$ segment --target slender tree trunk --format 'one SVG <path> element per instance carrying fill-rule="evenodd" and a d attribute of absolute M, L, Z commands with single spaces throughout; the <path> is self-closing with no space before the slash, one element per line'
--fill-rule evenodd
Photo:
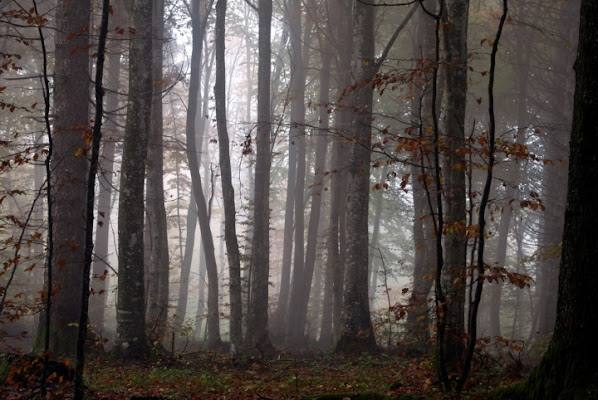
<path fill-rule="evenodd" d="M 377 252 L 379 237 L 382 210 L 383 196 L 383 189 L 380 189 L 375 192 L 374 199 L 374 214 L 373 229 L 370 246 L 370 252 L 368 260 L 368 266 L 369 298 L 370 310 L 375 306 L 376 291 L 378 284 L 379 263 L 374 263 L 375 258 L 372 251 Z M 379 182 L 385 179 L 388 171 L 388 164 L 385 164 L 383 168 L 380 171 L 380 175 L 377 182 Z"/>
<path fill-rule="evenodd" d="M 194 6 L 192 19 L 193 31 L 193 44 L 190 85 L 186 126 L 187 152 L 192 179 L 193 189 L 197 206 L 202 241 L 206 259 L 206 265 L 208 277 L 208 314 L 207 318 L 208 338 L 208 347 L 214 348 L 219 346 L 221 341 L 219 324 L 218 289 L 218 273 L 213 240 L 205 197 L 202 186 L 196 150 L 196 139 L 194 130 L 199 88 L 199 73 L 201 56 L 207 16 L 200 18 L 199 1 Z"/>
<path fill-rule="evenodd" d="M 270 148 L 271 121 L 270 116 L 270 84 L 271 68 L 270 64 L 271 50 L 270 38 L 272 14 L 272 0 L 259 0 L 259 37 L 258 41 L 259 55 L 258 78 L 258 114 L 256 168 L 255 173 L 254 234 L 252 248 L 252 260 L 251 295 L 249 301 L 247 336 L 246 341 L 249 346 L 265 351 L 271 346 L 268 331 L 268 291 L 269 269 L 269 192 L 271 157 Z"/>
<path fill-rule="evenodd" d="M 151 240 L 150 289 L 150 300 L 148 306 L 148 320 L 156 327 L 154 340 L 160 340 L 166 334 L 165 330 L 167 326 L 169 294 L 169 259 L 166 216 L 164 200 L 164 173 L 163 162 L 164 154 L 163 131 L 163 108 L 162 99 L 163 65 L 164 7 L 164 0 L 153 0 L 153 76 L 153 95 L 151 129 L 148 145 L 147 180 L 147 194 L 148 221 L 150 225 Z"/>
<path fill-rule="evenodd" d="M 295 335 L 293 341 L 299 343 L 305 343 L 305 329 L 309 301 L 317 252 L 317 243 L 324 184 L 324 173 L 328 140 L 327 135 L 329 124 L 329 117 L 328 113 L 330 80 L 331 54 L 326 51 L 329 49 L 320 49 L 321 59 L 320 86 L 319 101 L 320 105 L 319 120 L 319 127 L 316 146 L 315 165 L 311 197 L 311 211 L 308 225 L 307 244 L 303 276 L 297 279 L 297 284 L 293 288 L 291 303 L 297 305 L 289 311 L 295 317 L 291 317 L 291 335 Z"/>
<path fill-rule="evenodd" d="M 291 85 L 290 92 L 291 114 L 291 124 L 289 133 L 291 144 L 297 147 L 297 171 L 292 193 L 294 197 L 294 256 L 292 280 L 292 287 L 291 291 L 297 293 L 302 284 L 305 258 L 304 257 L 305 246 L 304 239 L 305 232 L 304 209 L 305 170 L 306 166 L 305 111 L 305 68 L 303 56 L 302 35 L 302 18 L 301 0 L 290 0 L 289 5 L 289 13 L 288 17 L 290 29 L 291 55 Z M 287 309 L 290 318 L 286 335 L 295 343 L 303 339 L 303 329 L 299 333 L 296 304 L 291 303 Z"/>
<path fill-rule="evenodd" d="M 236 219 L 235 203 L 231 172 L 227 123 L 225 88 L 225 28 L 226 0 L 218 0 L 216 8 L 217 15 L 216 26 L 216 84 L 214 90 L 216 102 L 216 113 L 219 143 L 219 153 L 225 217 L 224 222 L 225 226 L 224 231 L 228 258 L 230 282 L 230 306 L 231 310 L 230 321 L 230 335 L 231 345 L 239 348 L 242 341 L 242 310 L 240 264 L 240 255 L 235 225 Z"/>
<path fill-rule="evenodd" d="M 108 286 L 108 252 L 110 229 L 111 225 L 110 221 L 112 212 L 111 201 L 114 172 L 115 144 L 119 134 L 115 115 L 111 114 L 105 119 L 103 137 L 104 137 L 101 164 L 102 174 L 98 177 L 100 188 L 98 199 L 98 212 L 94 252 L 95 256 L 92 274 L 92 285 L 93 295 L 90 299 L 90 321 L 95 327 L 96 332 L 101 335 L 103 331 L 105 306 L 107 297 L 106 293 L 102 294 Z M 109 114 L 118 108 L 118 92 L 121 69 L 121 54 L 118 47 L 107 55 L 108 69 L 106 86 L 108 90 L 106 94 L 106 109 Z"/>
<path fill-rule="evenodd" d="M 175 315 L 179 316 L 175 322 L 183 323 L 188 301 L 188 293 L 189 279 L 193 254 L 198 217 L 193 188 L 191 188 L 187 218 L 187 235 L 185 243 L 185 250 L 181 270 L 181 283 L 179 287 L 179 293 Z M 207 176 L 207 165 L 209 158 L 208 154 L 207 137 L 205 130 L 205 126 L 206 118 L 204 117 L 208 112 L 208 105 L 209 91 L 204 89 L 202 102 L 199 101 L 197 106 L 198 114 L 195 119 L 197 150 L 198 164 L 202 163 L 206 166 L 204 176 Z M 211 55 L 206 54 L 204 58 L 204 65 L 207 67 L 204 75 L 204 88 L 207 88 L 211 78 L 212 69 L 214 58 L 214 53 Z M 199 272 L 200 276 L 199 283 L 200 293 L 203 293 L 205 283 L 203 277 L 201 277 L 202 271 L 205 277 L 205 258 L 203 255 L 203 245 L 200 241 L 199 262 Z M 198 303 L 198 310 L 196 314 L 196 326 L 198 321 L 200 328 L 195 331 L 201 332 L 201 321 L 203 317 L 203 296 L 200 296 Z M 205 192 L 208 191 L 206 186 Z"/>
<path fill-rule="evenodd" d="M 413 344 L 415 351 L 425 351 L 430 337 L 429 307 L 428 296 L 433 284 L 434 267 L 436 263 L 436 233 L 434 227 L 434 213 L 436 209 L 436 200 L 437 194 L 433 185 L 424 183 L 423 179 L 427 178 L 432 167 L 432 163 L 428 155 L 432 149 L 425 147 L 417 150 L 413 156 L 420 163 L 411 168 L 413 186 L 414 220 L 413 236 L 415 257 L 414 266 L 413 287 L 409 301 L 410 310 L 407 317 L 408 342 Z M 432 142 L 433 120 L 433 86 L 432 77 L 428 73 L 421 88 L 417 91 L 418 95 L 412 102 L 413 108 L 412 113 L 414 125 L 418 126 L 417 137 Z M 417 19 L 417 37 L 414 44 L 414 58 L 423 60 L 420 69 L 437 68 L 434 61 L 435 33 L 435 20 L 420 9 Z M 432 2 L 427 0 L 424 4 L 428 10 L 433 10 Z M 436 109 L 440 109 L 441 95 L 436 100 Z"/>

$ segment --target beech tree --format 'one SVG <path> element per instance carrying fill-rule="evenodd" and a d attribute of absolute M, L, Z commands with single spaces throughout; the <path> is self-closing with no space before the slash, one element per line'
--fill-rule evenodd
<path fill-rule="evenodd" d="M 127 117 L 124 138 L 120 184 L 120 204 L 118 218 L 119 250 L 118 255 L 119 261 L 117 319 L 117 344 L 121 349 L 125 357 L 144 357 L 149 351 L 146 334 L 144 272 L 144 223 L 145 217 L 144 188 L 147 150 L 150 128 L 153 81 L 152 68 L 153 55 L 152 48 L 152 24 L 147 22 L 152 20 L 153 0 L 134 0 L 130 12 L 131 25 L 136 31 L 136 35 L 132 37 L 129 43 L 129 83 Z"/>
<path fill-rule="evenodd" d="M 83 266 L 85 234 L 85 203 L 88 163 L 86 155 L 87 144 L 85 136 L 90 134 L 89 117 L 89 52 L 86 46 L 88 40 L 90 4 L 89 0 L 84 0 L 69 4 L 59 4 L 56 9 L 56 42 L 54 76 L 54 91 L 53 154 L 51 166 L 52 208 L 54 251 L 48 267 L 52 269 L 55 295 L 52 300 L 50 335 L 50 350 L 56 355 L 62 354 L 70 356 L 75 355 L 75 350 L 81 300 L 81 286 Z M 42 330 L 39 334 L 43 337 L 43 325 L 39 325 Z"/>
<path fill-rule="evenodd" d="M 270 37 L 272 14 L 272 0 L 259 0 L 258 5 L 259 24 L 258 57 L 258 120 L 256 142 L 256 149 L 254 219 L 254 227 L 251 260 L 251 288 L 248 309 L 248 317 L 246 343 L 263 351 L 268 350 L 271 345 L 268 330 L 268 290 L 270 250 L 269 242 L 269 194 L 271 155 L 270 147 L 271 121 L 270 105 L 271 47 Z"/>

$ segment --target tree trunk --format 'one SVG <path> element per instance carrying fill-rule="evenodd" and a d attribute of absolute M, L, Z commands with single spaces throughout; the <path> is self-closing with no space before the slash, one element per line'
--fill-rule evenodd
<path fill-rule="evenodd" d="M 242 310 L 240 264 L 240 255 L 236 231 L 236 215 L 234 193 L 232 182 L 227 124 L 225 85 L 225 17 L 227 4 L 225 0 L 218 0 L 216 8 L 217 15 L 216 26 L 216 82 L 214 90 L 216 102 L 216 114 L 219 143 L 220 166 L 225 216 L 224 225 L 225 223 L 224 233 L 226 244 L 229 268 L 230 286 L 230 306 L 231 310 L 230 321 L 230 337 L 231 345 L 239 349 L 242 341 Z"/>
<path fill-rule="evenodd" d="M 336 346 L 336 351 L 360 351 L 375 347 L 374 334 L 370 316 L 368 296 L 368 228 L 370 169 L 370 143 L 373 97 L 373 87 L 367 84 L 353 90 L 351 94 L 351 103 L 356 112 L 353 117 L 348 172 L 348 189 L 346 215 L 347 242 L 346 269 L 343 296 L 343 304 L 341 328 L 341 335 Z M 370 80 L 374 74 L 374 7 L 356 1 L 353 6 L 353 32 L 354 42 L 352 66 L 352 76 L 356 83 Z"/>
<path fill-rule="evenodd" d="M 163 87 L 163 65 L 164 7 L 164 0 L 153 0 L 153 66 L 153 94 L 150 136 L 148 140 L 147 181 L 147 211 L 151 237 L 150 278 L 150 292 L 148 304 L 148 321 L 154 328 L 152 332 L 154 336 L 153 340 L 163 339 L 167 325 L 169 292 L 169 259 L 166 214 L 164 200 L 164 179 L 163 156 L 164 158 L 162 93 Z"/>
<path fill-rule="evenodd" d="M 374 199 L 374 214 L 373 229 L 370 246 L 374 253 L 370 252 L 368 260 L 368 266 L 369 298 L 370 310 L 375 306 L 376 291 L 378 284 L 379 263 L 374 263 L 375 258 L 374 254 L 377 253 L 379 238 L 381 217 L 382 213 L 383 193 L 383 189 L 381 188 L 375 192 Z M 387 178 L 386 177 L 388 170 L 388 164 L 385 164 L 383 168 L 380 171 L 380 175 L 377 184 Z"/>
<path fill-rule="evenodd" d="M 258 81 L 258 120 L 256 144 L 255 194 L 254 213 L 254 234 L 252 248 L 252 260 L 251 293 L 249 304 L 246 342 L 250 347 L 255 347 L 261 351 L 269 350 L 271 345 L 268 330 L 268 292 L 269 270 L 269 192 L 271 157 L 270 146 L 271 123 L 270 112 L 270 105 L 271 45 L 270 40 L 272 13 L 272 0 L 259 0 L 259 33 L 258 46 L 259 50 Z"/>
<path fill-rule="evenodd" d="M 122 350 L 125 357 L 144 357 L 149 350 L 145 331 L 145 307 L 143 251 L 144 221 L 144 188 L 147 147 L 150 125 L 152 94 L 152 33 L 151 24 L 146 23 L 152 19 L 152 0 L 135 0 L 131 14 L 131 22 L 137 33 L 131 40 L 129 46 L 129 96 L 123 150 L 120 185 L 120 203 L 118 219 L 119 247 L 118 301 L 117 308 L 117 344 Z"/>
<path fill-rule="evenodd" d="M 193 33 L 193 43 L 189 97 L 186 125 L 187 152 L 195 200 L 197 207 L 202 241 L 206 259 L 206 265 L 208 277 L 208 314 L 207 318 L 208 336 L 208 347 L 213 348 L 218 347 L 221 343 L 219 322 L 218 289 L 218 273 L 213 240 L 205 197 L 202 186 L 196 150 L 195 122 L 199 89 L 199 77 L 200 63 L 207 16 L 201 15 L 199 1 L 193 3 L 192 27 Z"/>
<path fill-rule="evenodd" d="M 119 134 L 117 126 L 116 115 L 110 113 L 118 108 L 118 97 L 119 81 L 121 70 L 121 54 L 118 48 L 107 54 L 108 68 L 106 87 L 110 90 L 106 94 L 106 103 L 107 117 L 103 128 L 103 149 L 101 161 L 101 169 L 102 173 L 98 178 L 100 187 L 98 198 L 98 211 L 95 244 L 94 248 L 95 258 L 93 265 L 92 284 L 93 295 L 90 299 L 90 321 L 95 327 L 95 331 L 102 336 L 104 321 L 104 315 L 107 293 L 102 293 L 108 288 L 108 248 L 111 223 L 110 222 L 112 210 L 111 201 L 114 172 L 115 144 Z"/>
<path fill-rule="evenodd" d="M 444 262 L 442 283 L 446 300 L 446 332 L 444 346 L 447 364 L 453 364 L 462 358 L 464 348 L 462 338 L 465 329 L 464 318 L 466 271 L 466 196 L 465 173 L 467 166 L 460 150 L 465 145 L 465 113 L 467 86 L 467 31 L 469 7 L 469 0 L 446 0 L 446 13 L 442 16 L 447 27 L 442 30 L 447 63 L 446 78 L 446 106 L 444 111 L 445 119 L 445 164 L 443 169 L 445 213 Z"/>
<path fill-rule="evenodd" d="M 329 100 L 331 55 L 326 49 L 320 49 L 321 61 L 319 104 L 320 102 L 319 125 L 315 158 L 315 166 L 311 197 L 311 210 L 308 227 L 304 269 L 302 278 L 298 279 L 297 286 L 292 295 L 291 304 L 296 304 L 296 308 L 289 310 L 296 315 L 291 320 L 291 332 L 296 334 L 296 342 L 305 343 L 305 328 L 307 317 L 308 306 L 317 253 L 317 243 L 324 185 L 324 174 L 327 146 L 327 133 L 329 125 L 329 117 L 328 112 Z"/>
<path fill-rule="evenodd" d="M 598 257 L 598 233 L 595 228 L 598 221 L 598 210 L 595 206 L 595 201 L 598 196 L 598 168 L 596 161 L 598 153 L 598 77 L 595 72 L 595 66 L 598 62 L 598 21 L 594 17 L 598 12 L 598 3 L 591 0 L 582 0 L 578 55 L 575 65 L 576 77 L 573 122 L 570 146 L 569 182 L 559 282 L 556 326 L 550 346 L 540 364 L 525 382 L 495 393 L 491 399 L 598 399 L 598 369 L 592 349 L 594 345 L 595 327 L 598 320 L 598 293 L 595 289 L 595 283 L 598 279 L 598 271 L 595 267 L 595 261 Z"/>
<path fill-rule="evenodd" d="M 294 257 L 291 294 L 297 293 L 302 290 L 303 277 L 305 258 L 305 245 L 304 241 L 305 229 L 304 211 L 305 207 L 304 200 L 306 159 L 305 104 L 305 61 L 303 57 L 302 34 L 302 19 L 301 0 L 290 0 L 289 5 L 289 13 L 288 17 L 290 29 L 291 55 L 291 84 L 290 91 L 291 117 L 289 134 L 291 143 L 297 148 L 297 170 L 292 192 L 294 197 Z M 287 330 L 288 337 L 295 345 L 303 340 L 303 330 L 298 326 L 297 313 L 297 303 L 290 303 L 287 312 L 290 318 Z M 290 299 L 296 300 L 296 294 Z"/>

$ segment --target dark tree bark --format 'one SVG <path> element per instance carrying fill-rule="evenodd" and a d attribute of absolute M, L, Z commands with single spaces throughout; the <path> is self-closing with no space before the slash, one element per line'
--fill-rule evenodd
<path fill-rule="evenodd" d="M 268 350 L 271 345 L 268 330 L 268 291 L 269 269 L 269 192 L 271 159 L 270 144 L 271 125 L 270 110 L 271 45 L 270 40 L 272 13 L 272 0 L 259 0 L 258 5 L 259 23 L 258 56 L 259 60 L 258 71 L 258 120 L 256 144 L 255 194 L 254 213 L 254 232 L 252 248 L 252 262 L 251 291 L 249 303 L 246 343 L 252 347 L 256 347 L 262 351 Z"/>
<path fill-rule="evenodd" d="M 467 84 L 467 31 L 469 7 L 469 0 L 446 0 L 446 11 L 441 17 L 446 26 L 442 31 L 447 62 L 446 79 L 446 90 L 445 125 L 444 130 L 446 147 L 445 162 L 443 167 L 445 214 L 444 261 L 442 283 L 445 298 L 446 330 L 445 340 L 443 344 L 447 363 L 452 364 L 460 360 L 464 349 L 462 338 L 465 328 L 464 314 L 466 270 L 466 192 L 465 177 L 466 165 L 461 150 L 465 143 L 465 115 Z"/>
<path fill-rule="evenodd" d="M 99 167 L 100 146 L 102 138 L 101 126 L 104 112 L 103 105 L 104 92 L 103 81 L 106 42 L 110 5 L 110 0 L 103 0 L 101 23 L 98 42 L 98 55 L 97 59 L 94 89 L 95 93 L 95 111 L 92 135 L 91 152 L 86 191 L 86 198 L 84 258 L 81 287 L 81 306 L 76 347 L 76 362 L 74 384 L 74 400 L 84 400 L 84 386 L 83 379 L 85 360 L 85 349 L 88 330 L 89 312 L 90 280 L 94 244 L 93 237 L 95 202 L 95 194 L 96 178 Z"/>
<path fill-rule="evenodd" d="M 562 254 L 560 269 L 556 325 L 551 343 L 540 364 L 525 382 L 496 393 L 490 398 L 497 399 L 598 399 L 598 369 L 593 352 L 595 332 L 595 327 L 598 322 L 598 293 L 595 289 L 595 284 L 598 279 L 598 269 L 594 268 L 598 254 L 598 232 L 595 227 L 598 222 L 598 210 L 595 205 L 598 194 L 598 112 L 598 75 L 594 72 L 598 61 L 598 21 L 595 17 L 598 13 L 598 3 L 591 0 L 582 0 L 578 53 L 575 65 L 576 77 L 573 122 L 570 146 L 569 179 Z"/>
<path fill-rule="evenodd" d="M 118 219 L 119 247 L 118 301 L 117 308 L 117 346 L 121 348 L 125 357 L 139 358 L 148 354 L 148 346 L 145 329 L 144 250 L 144 187 L 148 137 L 150 130 L 152 91 L 152 33 L 151 24 L 146 22 L 152 20 L 152 0 L 135 0 L 130 14 L 132 27 L 136 30 L 136 36 L 131 38 L 129 46 L 129 96 L 123 150 L 120 185 L 120 203 Z"/>
<path fill-rule="evenodd" d="M 217 18 L 216 23 L 216 81 L 214 91 L 216 102 L 216 115 L 219 143 L 219 155 L 225 217 L 225 232 L 224 232 L 228 257 L 230 284 L 230 305 L 231 309 L 230 322 L 230 342 L 239 350 L 242 340 L 242 309 L 240 263 L 240 255 L 236 231 L 236 215 L 234 193 L 232 182 L 230 160 L 229 141 L 227 125 L 225 82 L 225 18 L 227 5 L 226 0 L 218 0 L 216 7 Z"/>
<path fill-rule="evenodd" d="M 76 349 L 77 327 L 81 302 L 81 288 L 85 231 L 85 202 L 88 162 L 84 150 L 88 148 L 83 134 L 89 131 L 89 52 L 83 48 L 88 41 L 87 34 L 82 34 L 89 25 L 90 4 L 88 0 L 84 0 L 68 6 L 61 3 L 56 9 L 56 41 L 54 79 L 54 90 L 53 153 L 51 165 L 52 208 L 54 252 L 50 265 L 52 272 L 55 293 L 52 298 L 50 334 L 50 349 L 54 355 L 74 356 Z M 43 339 L 46 329 L 41 325 L 37 335 Z M 75 35 L 69 40 L 69 34 Z"/>

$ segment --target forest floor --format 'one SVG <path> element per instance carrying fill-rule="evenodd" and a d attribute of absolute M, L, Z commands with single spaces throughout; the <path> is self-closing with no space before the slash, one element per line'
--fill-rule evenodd
<path fill-rule="evenodd" d="M 249 358 L 232 358 L 215 353 L 203 352 L 169 358 L 157 358 L 136 363 L 125 363 L 104 358 L 89 360 L 86 367 L 86 377 L 89 399 L 129 399 L 137 396 L 155 399 L 302 399 L 310 395 L 326 393 L 354 393 L 375 392 L 395 397 L 402 394 L 413 394 L 423 398 L 476 400 L 485 399 L 491 390 L 521 379 L 521 375 L 501 365 L 499 361 L 486 358 L 479 359 L 463 393 L 441 393 L 437 384 L 432 360 L 428 358 L 411 358 L 383 353 L 353 357 L 335 355 L 282 353 L 273 359 Z M 11 384 L 5 383 L 0 386 L 0 399 L 34 398 L 39 395 L 38 372 L 31 373 L 35 377 L 24 384 L 13 378 Z M 72 392 L 71 383 L 62 379 L 56 379 L 50 387 L 51 398 L 64 399 Z"/>

